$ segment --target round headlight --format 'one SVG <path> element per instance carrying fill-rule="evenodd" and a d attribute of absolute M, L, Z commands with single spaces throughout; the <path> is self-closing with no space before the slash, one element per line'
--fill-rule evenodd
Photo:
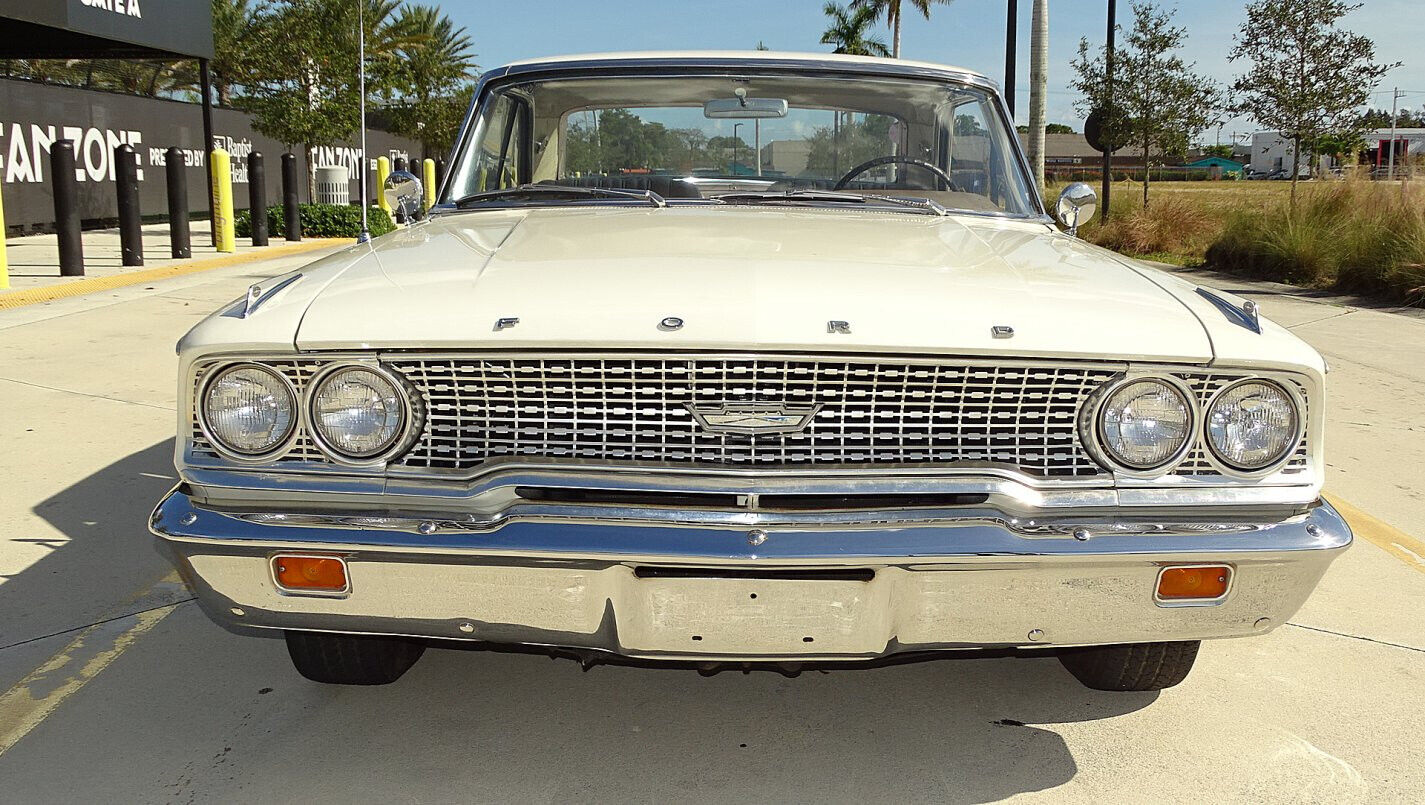
<path fill-rule="evenodd" d="M 220 371 L 205 385 L 201 409 L 204 430 L 217 447 L 242 457 L 258 457 L 273 451 L 283 445 L 296 427 L 296 398 L 291 386 L 284 378 L 272 370 L 253 364 L 243 364 Z"/>
<path fill-rule="evenodd" d="M 1221 391 L 1208 409 L 1206 430 L 1210 447 L 1216 457 L 1231 468 L 1249 472 L 1266 468 L 1283 459 L 1293 448 L 1298 437 L 1299 417 L 1295 403 L 1283 388 L 1272 382 L 1247 380 L 1232 385 Z"/>
<path fill-rule="evenodd" d="M 309 405 L 312 428 L 321 445 L 338 457 L 353 460 L 368 460 L 387 452 L 401 439 L 406 427 L 406 397 L 392 380 L 383 373 L 372 368 L 354 366 L 336 369 L 321 379 L 311 393 Z"/>
<path fill-rule="evenodd" d="M 1140 379 L 1124 383 L 1111 393 L 1100 408 L 1099 423 L 1100 443 L 1112 460 L 1131 470 L 1147 471 L 1162 467 L 1181 455 L 1192 434 L 1194 411 L 1185 394 L 1172 384 L 1159 379 Z"/>

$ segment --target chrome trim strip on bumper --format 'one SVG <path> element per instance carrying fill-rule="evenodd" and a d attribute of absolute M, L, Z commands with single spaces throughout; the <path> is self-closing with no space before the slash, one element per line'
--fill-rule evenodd
<path fill-rule="evenodd" d="M 1040 558 L 1145 554 L 1331 550 L 1348 546 L 1352 536 L 1343 519 L 1324 501 L 1310 511 L 1275 523 L 1247 519 L 1208 521 L 1180 518 L 1087 517 L 1023 520 L 984 509 L 950 510 L 914 521 L 893 519 L 870 512 L 839 512 L 835 522 L 824 512 L 802 518 L 786 513 L 685 512 L 661 524 L 635 514 L 643 509 L 591 506 L 532 506 L 497 521 L 265 511 L 229 512 L 202 507 L 177 488 L 155 508 L 149 528 L 168 541 L 232 545 L 261 543 L 338 550 L 394 550 L 469 556 L 600 557 L 614 561 L 649 557 L 706 563 L 756 561 L 838 564 L 866 559 L 902 561 L 941 557 L 1027 556 Z M 767 532 L 765 540 L 753 545 L 746 532 L 754 528 Z"/>
<path fill-rule="evenodd" d="M 978 515 L 918 525 L 738 527 L 657 526 L 602 520 L 514 519 L 490 531 L 405 529 L 410 523 L 319 515 L 286 519 L 267 512 L 228 513 L 205 509 L 177 490 L 156 509 L 152 523 L 207 612 L 221 622 L 266 628 L 390 634 L 580 648 L 654 659 L 855 660 L 928 649 L 1055 646 L 1239 636 L 1267 632 L 1294 614 L 1330 563 L 1352 540 L 1345 523 L 1326 503 L 1280 522 L 1136 523 L 1084 537 L 1058 519 L 1033 530 Z M 348 565 L 352 590 L 345 597 L 305 597 L 274 590 L 268 570 L 271 555 L 288 551 L 339 554 Z M 1155 579 L 1164 564 L 1231 564 L 1235 582 L 1224 600 L 1207 606 L 1167 607 L 1154 602 Z M 787 569 L 806 569 L 811 580 L 796 579 Z"/>

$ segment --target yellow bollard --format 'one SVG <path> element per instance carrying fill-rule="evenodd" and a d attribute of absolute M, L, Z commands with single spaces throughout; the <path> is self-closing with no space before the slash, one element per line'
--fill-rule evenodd
<path fill-rule="evenodd" d="M 3 208 L 3 198 L 0 198 L 0 290 L 7 290 L 10 286 L 8 275 L 8 264 L 6 252 L 6 232 Z"/>
<path fill-rule="evenodd" d="M 235 239 L 230 160 L 230 154 L 225 149 L 214 149 L 210 155 L 210 167 L 212 175 L 214 221 L 214 241 L 217 252 L 235 253 Z"/>
<path fill-rule="evenodd" d="M 378 207 L 382 210 L 394 221 L 391 208 L 386 200 L 384 192 L 386 181 L 390 173 L 390 159 L 385 156 L 379 156 L 377 160 L 377 181 L 376 186 L 377 194 L 376 198 Z"/>
<path fill-rule="evenodd" d="M 435 205 L 436 191 L 435 160 L 426 157 L 422 162 L 423 173 L 425 209 L 429 209 Z"/>

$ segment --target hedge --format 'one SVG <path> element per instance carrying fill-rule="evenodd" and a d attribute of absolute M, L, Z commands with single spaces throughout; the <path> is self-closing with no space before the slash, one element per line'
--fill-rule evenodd
<path fill-rule="evenodd" d="M 303 237 L 320 238 L 353 238 L 359 236 L 361 228 L 361 213 L 359 207 L 346 205 L 305 204 L 299 206 L 300 217 Z M 394 231 L 396 227 L 387 214 L 379 208 L 372 206 L 368 213 L 368 227 L 373 238 Z M 284 208 L 280 204 L 267 208 L 268 233 L 271 238 L 286 237 Z M 251 219 L 249 210 L 240 210 L 235 215 L 235 234 L 239 237 L 251 237 Z"/>

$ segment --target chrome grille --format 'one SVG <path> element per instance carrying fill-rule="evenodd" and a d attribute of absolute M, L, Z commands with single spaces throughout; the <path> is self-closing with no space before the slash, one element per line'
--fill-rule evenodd
<path fill-rule="evenodd" d="M 1109 368 L 914 363 L 852 360 L 697 357 L 641 358 L 532 357 L 395 359 L 389 363 L 424 393 L 426 408 L 425 432 L 399 464 L 412 468 L 468 469 L 490 459 L 514 457 L 732 467 L 988 464 L 1008 466 L 1039 476 L 1092 476 L 1100 472 L 1077 441 L 1076 418 L 1080 401 L 1115 373 Z M 745 435 L 705 432 L 694 419 L 691 407 L 715 407 L 729 403 L 760 403 L 784 406 L 820 406 L 801 433 Z"/>
<path fill-rule="evenodd" d="M 1088 457 L 1077 437 L 1076 416 L 1082 400 L 1119 371 L 1105 366 L 998 364 L 706 356 L 651 358 L 531 356 L 388 357 L 387 364 L 414 384 L 428 405 L 423 431 L 413 448 L 393 466 L 416 471 L 465 471 L 497 458 L 534 458 L 715 467 L 899 466 L 998 465 L 1046 478 L 1083 478 L 1107 474 Z M 690 405 L 714 407 L 726 403 L 821 404 L 802 433 L 752 436 L 706 433 L 694 421 Z M 1220 388 L 1248 373 L 1172 372 L 1187 384 L 1203 407 Z M 190 456 L 200 460 L 222 461 L 197 428 L 196 406 L 203 379 L 218 362 L 201 364 L 195 374 Z M 288 376 L 300 396 L 326 359 L 263 360 Z M 278 463 L 332 466 L 300 427 L 292 447 Z M 1220 478 L 1198 443 L 1173 474 Z M 1304 435 L 1284 472 L 1308 470 L 1308 438 Z"/>

